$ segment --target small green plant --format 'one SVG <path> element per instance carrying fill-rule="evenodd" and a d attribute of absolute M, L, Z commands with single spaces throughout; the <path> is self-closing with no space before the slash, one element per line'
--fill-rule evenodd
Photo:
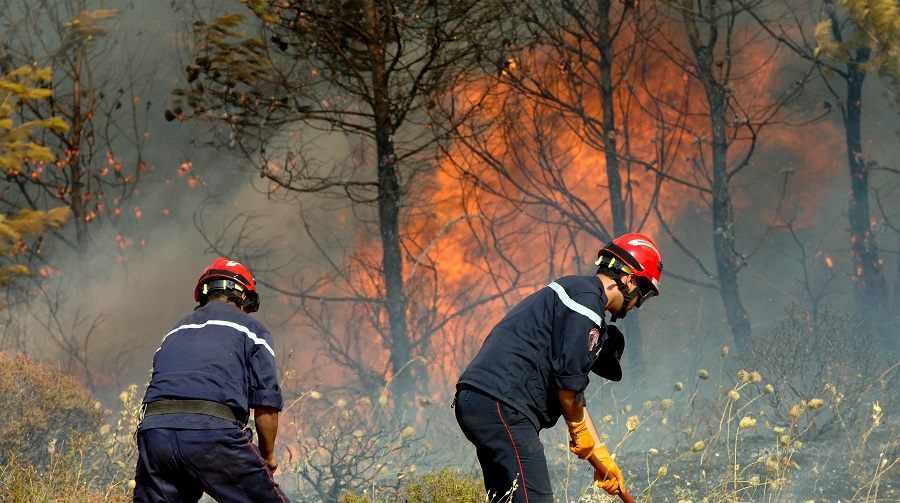
<path fill-rule="evenodd" d="M 359 495 L 349 492 L 345 493 L 340 499 L 340 503 L 468 503 L 488 503 L 483 484 L 480 480 L 469 474 L 462 474 L 445 468 L 433 473 L 425 474 L 406 485 L 397 497 L 381 500 L 377 500 L 367 495 Z"/>
<path fill-rule="evenodd" d="M 487 501 L 483 484 L 481 481 L 468 474 L 460 474 L 447 469 L 443 469 L 435 473 L 422 475 L 419 482 L 411 484 L 404 489 L 400 501 L 411 503 L 482 503 Z"/>

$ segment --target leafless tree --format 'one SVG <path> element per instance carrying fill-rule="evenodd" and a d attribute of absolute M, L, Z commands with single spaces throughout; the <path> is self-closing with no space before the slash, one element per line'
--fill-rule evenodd
<path fill-rule="evenodd" d="M 888 39 L 879 40 L 878 31 L 870 29 L 862 18 L 848 15 L 848 9 L 868 12 L 868 6 L 858 2 L 841 3 L 829 0 L 813 3 L 786 3 L 778 14 L 765 16 L 758 13 L 753 17 L 765 31 L 799 57 L 815 65 L 831 99 L 823 102 L 826 111 L 837 110 L 844 127 L 846 153 L 850 184 L 848 220 L 850 231 L 851 278 L 854 286 L 857 312 L 887 333 L 893 333 L 887 326 L 892 310 L 890 304 L 884 266 L 878 252 L 877 233 L 873 226 L 871 203 L 871 169 L 878 161 L 869 158 L 863 147 L 863 104 L 867 98 L 864 83 L 871 72 L 883 68 L 896 86 L 896 61 Z M 883 6 L 891 8 L 892 3 L 886 2 Z"/>
<path fill-rule="evenodd" d="M 715 269 L 703 267 L 698 251 L 673 235 L 673 240 L 698 266 L 705 276 L 712 279 L 722 301 L 731 331 L 738 348 L 746 348 L 752 335 L 749 316 L 741 296 L 738 273 L 747 263 L 749 253 L 740 251 L 736 238 L 737 230 L 734 209 L 734 184 L 751 167 L 763 129 L 786 124 L 785 105 L 802 91 L 810 73 L 801 69 L 788 81 L 776 81 L 767 85 L 767 96 L 760 99 L 753 89 L 763 74 L 780 69 L 782 48 L 764 37 L 762 31 L 752 29 L 752 12 L 767 8 L 766 2 L 685 0 L 666 2 L 671 22 L 665 35 L 653 39 L 660 53 L 665 54 L 675 63 L 702 98 L 690 106 L 699 107 L 700 111 L 691 110 L 687 105 L 680 111 L 692 118 L 683 126 L 690 139 L 688 169 L 669 181 L 696 191 L 711 210 L 711 233 L 715 262 Z"/>
<path fill-rule="evenodd" d="M 316 256 L 317 271 L 301 267 L 270 286 L 297 302 L 297 309 L 320 336 L 328 355 L 373 393 L 389 383 L 400 411 L 427 382 L 426 358 L 432 353 L 431 338 L 452 320 L 504 292 L 451 307 L 439 272 L 446 267 L 434 260 L 433 244 L 461 228 L 481 226 L 479 216 L 460 208 L 436 218 L 434 205 L 440 189 L 433 162 L 436 133 L 431 112 L 482 55 L 476 48 L 489 47 L 492 25 L 505 14 L 493 2 L 394 2 L 356 0 L 349 2 L 296 1 L 284 3 L 248 2 L 244 12 L 197 20 L 194 33 L 197 39 L 186 66 L 188 85 L 175 91 L 168 118 L 208 120 L 223 136 L 224 143 L 238 149 L 269 184 L 270 196 L 295 204 L 303 238 Z M 462 293 L 468 287 L 449 285 Z"/>
<path fill-rule="evenodd" d="M 147 125 L 153 56 L 140 51 L 139 32 L 119 30 L 119 11 L 104 9 L 101 2 L 88 0 L 8 1 L 0 12 L 0 68 L 52 68 L 52 77 L 45 86 L 53 95 L 48 100 L 21 100 L 14 104 L 17 121 L 37 121 L 59 116 L 69 128 L 43 131 L 33 139 L 49 149 L 50 159 L 29 158 L 17 172 L 8 172 L 0 184 L 0 207 L 4 212 L 68 207 L 71 211 L 71 223 L 26 243 L 28 265 L 33 273 L 19 291 L 10 294 L 14 307 L 3 315 L 13 317 L 7 325 L 28 334 L 15 336 L 18 346 L 9 348 L 36 354 L 40 350 L 47 359 L 59 356 L 62 366 L 85 377 L 94 376 L 97 352 L 88 350 L 89 341 L 103 317 L 90 295 L 82 295 L 96 277 L 90 266 L 91 250 L 114 250 L 103 267 L 127 256 L 128 250 L 122 226 L 132 222 L 135 211 L 127 207 L 146 169 L 143 150 L 147 137 Z M 43 320 L 38 324 L 24 324 L 23 320 Z M 70 294 L 72 286 L 78 287 L 77 294 Z"/>
<path fill-rule="evenodd" d="M 642 231 L 649 220 L 656 218 L 652 209 L 658 201 L 665 171 L 672 165 L 675 151 L 667 148 L 682 131 L 667 122 L 667 114 L 650 114 L 643 108 L 657 106 L 648 92 L 653 77 L 665 80 L 653 68 L 656 55 L 646 52 L 642 41 L 650 37 L 658 14 L 654 6 L 627 2 L 565 0 L 538 4 L 509 2 L 508 9 L 517 13 L 506 27 L 505 51 L 498 67 L 486 69 L 496 77 L 488 84 L 496 95 L 487 103 L 473 103 L 479 110 L 466 125 L 457 128 L 455 138 L 475 159 L 460 158 L 456 168 L 471 182 L 526 213 L 542 226 L 557 227 L 568 234 L 582 260 L 618 234 Z M 633 370 L 640 371 L 642 338 L 636 314 L 626 319 L 629 342 L 635 349 L 627 352 Z"/>
<path fill-rule="evenodd" d="M 388 401 L 372 401 L 368 398 L 348 400 L 340 394 L 322 396 L 314 392 L 307 392 L 288 404 L 284 413 L 295 419 L 283 427 L 282 434 L 292 437 L 294 447 L 284 457 L 289 475 L 289 481 L 300 494 L 316 494 L 308 500 L 337 503 L 346 492 L 358 493 L 377 490 L 380 495 L 395 491 L 416 474 L 417 468 L 428 465 L 439 451 L 426 439 L 427 425 L 392 428 L 379 419 Z M 415 414 L 415 408 L 410 408 L 405 412 Z"/>

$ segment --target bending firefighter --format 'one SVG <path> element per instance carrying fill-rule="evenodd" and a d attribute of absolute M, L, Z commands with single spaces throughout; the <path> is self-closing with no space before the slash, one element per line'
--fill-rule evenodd
<path fill-rule="evenodd" d="M 454 403 L 457 421 L 467 439 L 474 444 L 483 473 L 485 486 L 491 501 L 511 501 L 515 503 L 553 503 L 551 482 L 539 431 L 552 427 L 563 417 L 570 433 L 570 450 L 581 459 L 591 460 L 595 455 L 603 465 L 593 473 L 597 485 L 613 496 L 625 493 L 622 473 L 600 440 L 585 406 L 584 392 L 588 385 L 590 371 L 612 381 L 622 380 L 620 361 L 624 346 L 624 336 L 614 325 L 607 325 L 605 317 L 608 310 L 613 322 L 658 294 L 662 265 L 657 247 L 648 236 L 632 233 L 617 237 L 598 252 L 596 275 L 562 277 L 527 297 L 514 307 L 488 334 L 480 350 L 459 378 Z"/>
<path fill-rule="evenodd" d="M 168 333 L 154 356 L 151 380 L 144 396 L 144 414 L 137 433 L 138 455 L 133 502 L 197 502 L 205 492 L 220 503 L 269 502 L 289 502 L 272 476 L 278 465 L 273 451 L 283 399 L 277 376 L 272 337 L 264 326 L 249 315 L 260 308 L 254 279 L 248 270 L 238 262 L 221 257 L 204 270 L 193 293 L 199 306 Z M 252 431 L 246 425 L 250 417 L 253 408 L 259 446 L 252 444 Z"/>

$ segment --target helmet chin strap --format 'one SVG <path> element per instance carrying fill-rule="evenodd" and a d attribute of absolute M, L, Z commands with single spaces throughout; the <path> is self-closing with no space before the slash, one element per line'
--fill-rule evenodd
<path fill-rule="evenodd" d="M 616 322 L 617 319 L 624 319 L 626 316 L 628 311 L 627 307 L 636 296 L 640 295 L 640 289 L 636 287 L 630 291 L 628 291 L 625 284 L 618 277 L 614 280 L 623 297 L 623 303 L 619 310 L 611 315 L 611 322 Z"/>

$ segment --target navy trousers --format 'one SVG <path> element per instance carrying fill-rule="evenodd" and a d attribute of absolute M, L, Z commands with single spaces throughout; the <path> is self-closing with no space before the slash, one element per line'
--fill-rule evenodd
<path fill-rule="evenodd" d="M 536 503 L 553 503 L 552 488 L 543 447 L 537 429 L 524 414 L 476 390 L 464 389 L 457 391 L 455 413 L 457 421 L 465 436 L 476 448 L 477 456 L 483 472 L 485 487 L 491 502 Z M 510 499 L 510 490 L 515 482 L 516 487 Z"/>
<path fill-rule="evenodd" d="M 151 429 L 138 433 L 137 439 L 139 454 L 136 471 L 133 501 L 137 503 L 168 503 L 197 502 L 205 492 L 220 503 L 290 503 L 277 485 L 252 439 L 250 430 L 242 430 L 236 427 L 232 429 L 201 430 Z"/>

